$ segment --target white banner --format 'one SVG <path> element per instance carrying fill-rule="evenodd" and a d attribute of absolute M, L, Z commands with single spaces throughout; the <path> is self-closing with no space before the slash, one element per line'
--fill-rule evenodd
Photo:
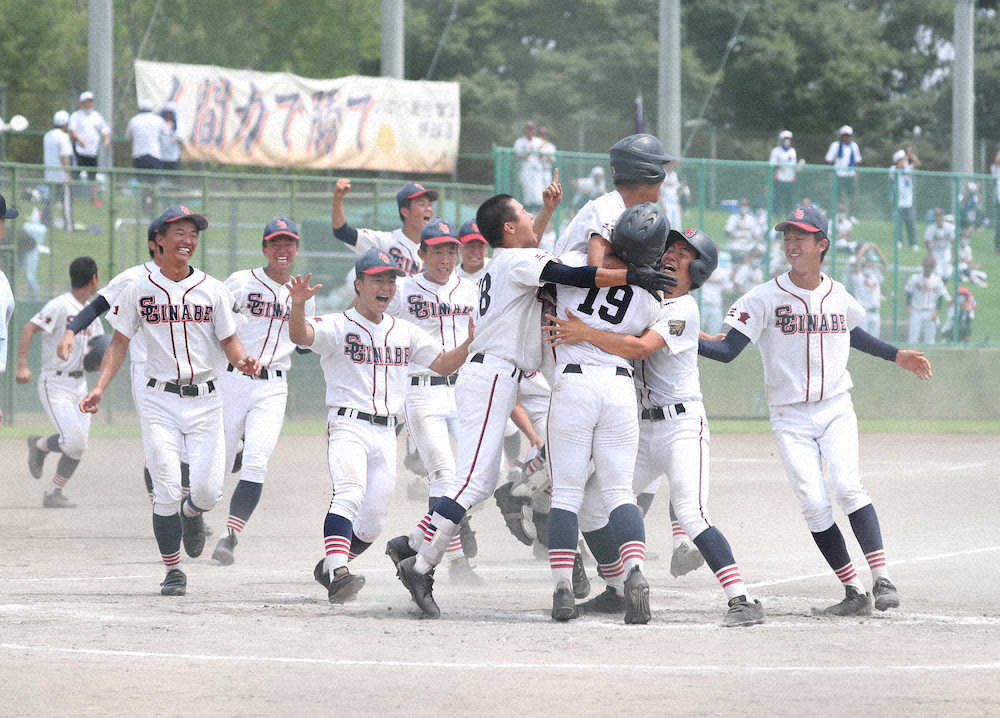
<path fill-rule="evenodd" d="M 190 160 L 236 164 L 437 173 L 452 172 L 457 158 L 460 126 L 459 83 L 398 80 L 378 77 L 353 76 L 327 80 L 308 79 L 287 73 L 268 73 L 208 66 L 136 61 L 135 66 L 137 98 L 152 100 L 158 108 L 170 101 L 177 106 L 178 123 L 184 143 L 183 157 Z"/>

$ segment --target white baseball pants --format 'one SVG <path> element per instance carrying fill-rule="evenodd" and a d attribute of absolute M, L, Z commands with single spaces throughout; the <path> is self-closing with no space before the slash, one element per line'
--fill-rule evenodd
<path fill-rule="evenodd" d="M 908 344 L 935 344 L 938 327 L 938 321 L 933 317 L 934 313 L 932 310 L 918 309 L 912 309 L 910 315 L 910 319 L 908 335 Z"/>
<path fill-rule="evenodd" d="M 456 463 L 449 437 L 458 435 L 458 413 L 454 387 L 446 385 L 420 385 L 408 387 L 404 405 L 404 413 L 407 429 L 416 446 L 429 478 L 429 496 L 440 497 L 450 488 L 455 479 Z"/>
<path fill-rule="evenodd" d="M 273 376 L 265 380 L 252 378 L 237 371 L 226 372 L 220 376 L 223 404 L 225 443 L 225 474 L 229 473 L 233 465 L 241 436 L 245 436 L 240 480 L 264 484 L 270 458 L 274 450 L 283 425 L 288 391 L 287 383 L 284 377 Z"/>
<path fill-rule="evenodd" d="M 88 445 L 88 437 L 92 414 L 82 412 L 79 408 L 79 403 L 87 395 L 86 377 L 73 378 L 64 373 L 58 376 L 55 370 L 42 370 L 38 380 L 38 393 L 46 413 L 59 434 L 59 443 L 62 453 L 71 459 L 80 460 Z"/>

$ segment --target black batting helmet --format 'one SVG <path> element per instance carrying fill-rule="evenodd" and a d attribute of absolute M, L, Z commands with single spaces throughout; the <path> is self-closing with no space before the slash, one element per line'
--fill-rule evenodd
<path fill-rule="evenodd" d="M 669 248 L 672 243 L 678 240 L 686 240 L 695 250 L 698 256 L 689 264 L 689 272 L 691 280 L 691 288 L 696 289 L 703 285 L 718 265 L 718 251 L 712 239 L 704 232 L 698 229 L 689 227 L 682 231 L 671 230 L 668 235 L 665 248 Z"/>
<path fill-rule="evenodd" d="M 610 162 L 613 178 L 616 182 L 629 181 L 645 184 L 657 184 L 663 181 L 666 175 L 663 165 L 677 160 L 673 156 L 666 154 L 659 139 L 650 134 L 634 134 L 620 140 L 610 150 Z"/>
<path fill-rule="evenodd" d="M 667 234 L 670 230 L 669 222 L 659 206 L 649 201 L 628 208 L 620 215 L 612 232 L 610 240 L 612 252 L 620 259 L 629 264 L 640 266 L 657 266 L 664 252 Z"/>

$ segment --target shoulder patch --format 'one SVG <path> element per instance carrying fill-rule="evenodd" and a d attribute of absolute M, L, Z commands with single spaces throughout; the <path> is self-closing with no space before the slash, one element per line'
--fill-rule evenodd
<path fill-rule="evenodd" d="M 674 336 L 681 336 L 683 333 L 686 326 L 686 320 L 668 320 L 669 335 Z"/>

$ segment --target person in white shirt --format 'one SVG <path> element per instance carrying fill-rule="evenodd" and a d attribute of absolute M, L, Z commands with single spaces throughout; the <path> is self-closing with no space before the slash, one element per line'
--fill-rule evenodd
<path fill-rule="evenodd" d="M 684 190 L 683 184 L 679 178 L 674 161 L 666 165 L 663 181 L 659 188 L 659 202 L 664 211 L 671 226 L 680 226 L 682 221 L 681 195 Z"/>
<path fill-rule="evenodd" d="M 926 257 L 922 263 L 922 273 L 910 276 L 904 288 L 907 306 L 910 316 L 908 343 L 913 344 L 921 343 L 935 345 L 939 325 L 939 315 L 943 304 L 950 303 L 951 297 L 936 270 L 934 257 Z"/>
<path fill-rule="evenodd" d="M 162 168 L 161 159 L 161 136 L 168 132 L 165 120 L 159 115 L 153 112 L 154 107 L 152 101 L 145 99 L 140 99 L 137 104 L 139 112 L 129 120 L 124 135 L 133 142 L 131 154 L 133 167 L 140 169 L 158 170 Z"/>
<path fill-rule="evenodd" d="M 5 273 L 0 270 L 0 376 L 6 371 L 8 348 L 8 329 L 9 323 L 13 316 L 15 304 L 14 297 L 8 280 Z M 20 214 L 16 209 L 8 208 L 4 197 L 0 194 L 0 243 L 5 238 L 5 220 L 15 218 Z M 3 416 L 2 409 L 0 409 L 0 428 L 3 423 Z"/>
<path fill-rule="evenodd" d="M 183 143 L 178 125 L 176 104 L 169 102 L 161 108 L 160 115 L 165 122 L 164 131 L 160 137 L 160 156 L 162 168 L 166 170 L 176 170 L 180 168 L 180 156 Z"/>
<path fill-rule="evenodd" d="M 994 157 L 990 170 L 994 183 L 995 198 L 994 201 L 994 249 L 995 253 L 1000 254 L 1000 150 L 998 150 Z"/>
<path fill-rule="evenodd" d="M 860 164 L 862 159 L 859 147 L 853 139 L 853 129 L 848 125 L 842 125 L 839 131 L 839 139 L 830 144 L 824 160 L 835 167 L 838 178 L 838 186 L 840 193 L 847 195 L 849 215 L 853 218 L 855 214 L 854 202 L 857 189 L 856 165 Z"/>
<path fill-rule="evenodd" d="M 744 198 L 739 201 L 737 213 L 730 215 L 727 219 L 724 229 L 727 239 L 727 247 L 739 255 L 745 255 L 755 249 L 762 250 L 762 234 L 760 226 L 756 218 L 751 212 L 750 204 L 748 198 Z"/>
<path fill-rule="evenodd" d="M 920 168 L 920 161 L 914 152 L 911 145 L 905 151 L 901 149 L 896 151 L 893 156 L 893 163 L 889 171 L 890 195 L 899 211 L 899 215 L 906 233 L 907 242 L 912 250 L 918 250 L 915 226 L 915 217 L 912 170 Z"/>
<path fill-rule="evenodd" d="M 949 216 L 945 215 L 942 209 L 938 208 L 934 210 L 934 223 L 928 226 L 925 232 L 924 239 L 929 256 L 935 261 L 933 265 L 935 273 L 943 279 L 949 279 L 952 274 L 952 262 L 955 240 L 955 227 L 953 221 L 949 221 Z"/>
<path fill-rule="evenodd" d="M 72 113 L 69 120 L 69 134 L 74 143 L 74 150 L 76 157 L 77 168 L 97 168 L 100 150 L 110 148 L 111 138 L 111 129 L 101 114 L 94 109 L 94 93 L 85 90 L 79 97 L 79 109 Z M 91 201 L 99 208 L 102 206 L 97 193 L 97 187 L 93 176 L 89 176 Z M 77 178 L 80 174 L 80 169 L 74 174 Z"/>
<path fill-rule="evenodd" d="M 553 171 L 556 165 L 556 157 L 557 149 L 553 142 L 550 140 L 547 127 L 543 126 L 538 129 L 539 149 L 539 159 L 543 170 L 542 179 L 545 187 L 552 182 L 553 175 Z"/>
<path fill-rule="evenodd" d="M 535 211 L 543 205 L 542 193 L 546 186 L 544 181 L 545 172 L 540 152 L 542 145 L 542 139 L 536 135 L 536 127 L 534 122 L 530 120 L 523 125 L 523 134 L 515 140 L 513 146 L 514 156 L 519 162 L 519 171 L 518 175 L 522 202 L 529 211 Z"/>
<path fill-rule="evenodd" d="M 876 338 L 880 336 L 881 321 L 880 310 L 883 297 L 881 291 L 881 287 L 887 267 L 887 263 L 880 249 L 875 244 L 867 243 L 859 248 L 853 260 L 855 270 L 851 279 L 851 292 L 865 310 L 866 314 L 860 325 L 863 329 Z"/>
<path fill-rule="evenodd" d="M 72 290 L 49 301 L 23 328 L 19 343 L 16 378 L 19 384 L 31 383 L 33 376 L 28 366 L 28 356 L 34 335 L 42 331 L 42 366 L 38 380 L 39 399 L 57 432 L 46 437 L 34 435 L 28 437 L 28 470 L 35 479 L 41 478 L 45 456 L 51 452 L 62 454 L 55 473 L 43 497 L 43 506 L 47 508 L 71 508 L 76 506 L 63 495 L 62 490 L 77 468 L 87 447 L 90 424 L 90 416 L 79 411 L 76 406 L 88 391 L 83 364 L 91 338 L 105 333 L 99 320 L 76 336 L 73 352 L 65 361 L 56 352 L 64 331 L 89 298 L 96 292 L 100 282 L 96 263 L 91 257 L 78 257 L 71 262 L 69 269 Z"/>
<path fill-rule="evenodd" d="M 777 215 L 782 216 L 786 215 L 795 205 L 795 190 L 797 155 L 796 149 L 792 146 L 793 134 L 790 130 L 782 130 L 779 134 L 779 143 L 770 151 L 769 163 L 773 166 L 774 190 L 774 210 Z"/>
<path fill-rule="evenodd" d="M 51 207 L 57 200 L 61 203 L 64 226 L 67 231 L 72 231 L 73 227 L 71 208 L 70 171 L 73 154 L 73 149 L 69 134 L 65 131 L 69 122 L 69 113 L 64 110 L 58 110 L 53 117 L 53 128 L 46 132 L 43 138 L 43 153 L 45 188 L 45 196 L 43 202 L 42 222 L 47 227 L 51 227 Z"/>
<path fill-rule="evenodd" d="M 961 236 L 958 257 L 958 265 L 960 280 L 966 282 L 971 282 L 979 286 L 984 288 L 988 287 L 987 276 L 986 272 L 981 269 L 982 264 L 974 260 L 973 253 L 970 242 L 969 230 L 965 230 Z"/>

